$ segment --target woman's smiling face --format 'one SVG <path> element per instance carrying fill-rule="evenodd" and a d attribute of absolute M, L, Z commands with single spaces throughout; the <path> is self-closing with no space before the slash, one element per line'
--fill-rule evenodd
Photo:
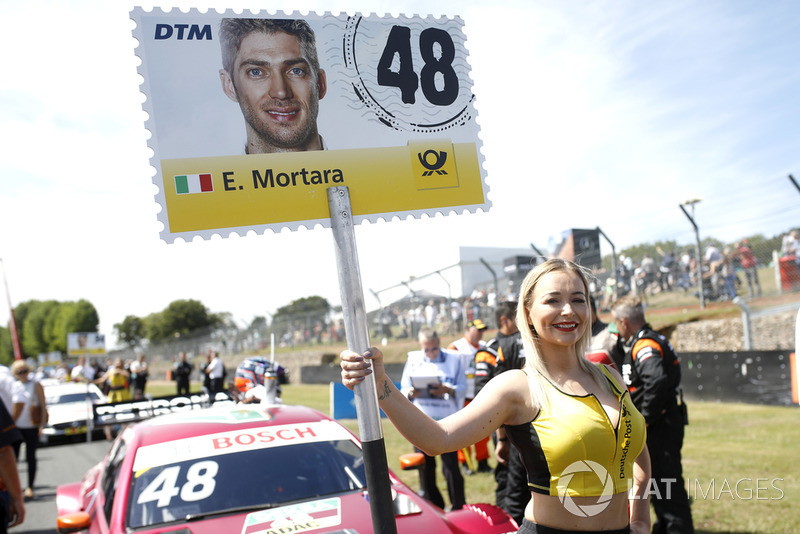
<path fill-rule="evenodd" d="M 571 347 L 579 342 L 590 323 L 590 309 L 582 279 L 575 273 L 560 270 L 550 272 L 542 277 L 535 287 L 531 304 L 527 312 L 529 324 L 531 324 L 538 338 L 542 351 L 546 354 L 549 348 L 560 350 L 566 347 Z"/>

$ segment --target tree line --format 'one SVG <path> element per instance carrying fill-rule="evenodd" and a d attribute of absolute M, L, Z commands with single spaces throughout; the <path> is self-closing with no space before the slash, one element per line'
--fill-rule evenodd
<path fill-rule="evenodd" d="M 14 312 L 23 358 L 36 358 L 39 354 L 55 352 L 66 354 L 67 333 L 76 332 L 98 332 L 99 316 L 93 304 L 86 300 L 69 302 L 29 300 L 16 305 Z M 112 325 L 118 340 L 133 349 L 140 347 L 145 343 L 157 343 L 186 335 L 194 332 L 221 327 L 235 327 L 229 312 L 212 313 L 197 299 L 174 300 L 164 309 L 143 317 L 128 315 L 120 322 Z M 331 308 L 326 299 L 316 296 L 298 299 L 278 309 L 272 319 L 279 324 L 285 324 L 299 317 L 312 317 L 316 320 L 326 317 Z M 13 361 L 14 355 L 10 330 L 6 327 L 0 327 L 0 363 L 7 365 Z M 247 328 L 265 330 L 270 326 L 264 316 L 256 316 Z"/>
<path fill-rule="evenodd" d="M 164 310 L 152 313 L 145 317 L 130 315 L 126 316 L 122 322 L 113 325 L 114 331 L 118 339 L 133 349 L 139 346 L 146 340 L 150 343 L 157 343 L 185 335 L 198 330 L 217 327 L 225 322 L 229 314 L 225 313 L 212 313 L 200 301 L 192 299 L 184 299 L 171 302 Z"/>
<path fill-rule="evenodd" d="M 18 304 L 14 309 L 15 322 L 23 358 L 34 358 L 42 353 L 55 352 L 66 353 L 67 334 L 73 332 L 96 332 L 99 322 L 99 317 L 94 305 L 85 300 L 61 302 L 54 300 L 41 301 L 31 300 Z M 13 361 L 14 355 L 11 334 L 8 328 L 0 328 L 0 363 L 7 365 Z"/>
<path fill-rule="evenodd" d="M 122 322 L 114 325 L 115 334 L 119 340 L 134 349 L 145 341 L 152 343 L 158 343 L 201 331 L 222 327 L 238 329 L 229 312 L 212 313 L 199 301 L 190 299 L 173 301 L 163 310 L 142 318 L 130 315 L 125 317 Z M 318 296 L 299 298 L 278 309 L 273 317 L 273 324 L 284 324 L 300 317 L 318 320 L 326 317 L 331 308 L 326 299 Z M 247 327 L 249 331 L 265 331 L 271 326 L 264 316 L 255 316 Z"/>

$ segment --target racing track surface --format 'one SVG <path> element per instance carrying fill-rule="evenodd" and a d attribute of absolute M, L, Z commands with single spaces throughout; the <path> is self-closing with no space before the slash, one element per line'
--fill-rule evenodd
<path fill-rule="evenodd" d="M 40 447 L 37 452 L 38 463 L 35 492 L 36 500 L 26 501 L 26 519 L 22 525 L 9 530 L 13 534 L 56 534 L 56 509 L 55 498 L 57 486 L 66 483 L 79 482 L 87 470 L 102 459 L 110 447 L 112 441 L 96 440 L 90 443 L 83 441 L 74 443 Z M 25 454 L 23 445 L 18 466 L 22 488 L 27 486 L 27 466 L 24 458 Z"/>

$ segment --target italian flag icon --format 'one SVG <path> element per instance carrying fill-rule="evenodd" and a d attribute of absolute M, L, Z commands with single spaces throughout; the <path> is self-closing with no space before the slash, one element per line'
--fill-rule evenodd
<path fill-rule="evenodd" d="M 200 174 L 178 175 L 174 176 L 175 184 L 176 194 L 187 194 L 196 193 L 213 192 L 213 188 L 212 175 L 209 173 Z"/>

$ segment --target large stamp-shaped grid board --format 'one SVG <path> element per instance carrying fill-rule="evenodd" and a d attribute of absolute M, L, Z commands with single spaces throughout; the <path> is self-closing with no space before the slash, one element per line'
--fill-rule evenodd
<path fill-rule="evenodd" d="M 460 18 L 298 13 L 190 11 L 132 9 L 142 83 L 152 159 L 162 239 L 167 242 L 272 231 L 331 226 L 326 189 L 335 186 L 348 186 L 354 222 L 484 211 L 490 209 L 463 23 Z M 282 34 L 290 19 L 312 32 L 319 68 L 291 65 L 285 67 L 273 56 L 261 56 L 261 50 L 279 48 L 264 37 Z M 262 33 L 260 47 L 246 47 L 247 32 L 238 47 L 227 45 L 232 73 L 227 94 L 221 44 L 232 42 L 220 29 L 223 22 L 236 29 L 251 23 Z M 252 153 L 251 137 L 270 135 L 279 128 L 281 152 Z M 315 148 L 301 148 L 289 134 L 301 131 L 299 118 L 316 127 L 314 135 L 298 134 L 296 138 L 320 140 Z M 293 85 L 300 76 L 308 76 L 311 89 L 308 95 Z M 281 21 L 278 30 L 263 30 L 263 21 Z M 310 46 L 306 44 L 300 57 L 305 60 Z M 275 80 L 283 82 L 282 93 L 276 90 Z"/>

